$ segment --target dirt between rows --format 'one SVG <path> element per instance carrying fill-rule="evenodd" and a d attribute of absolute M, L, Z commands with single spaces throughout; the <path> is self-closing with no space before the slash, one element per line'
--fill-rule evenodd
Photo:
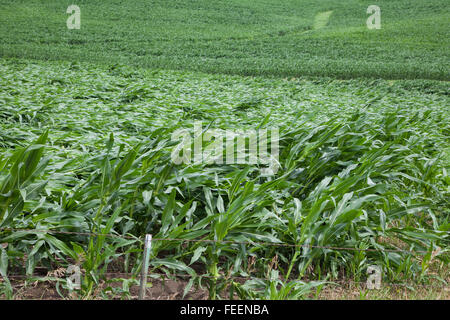
<path fill-rule="evenodd" d="M 183 293 L 189 281 L 183 279 L 175 280 L 167 279 L 163 280 L 157 279 L 150 279 L 147 285 L 145 300 L 177 300 L 181 299 L 190 300 L 208 300 L 208 291 L 205 289 L 200 289 L 193 286 L 183 298 Z M 70 293 L 66 290 L 60 289 L 62 296 L 58 292 L 55 281 L 47 281 L 43 282 L 39 281 L 25 283 L 25 281 L 11 279 L 11 284 L 14 290 L 14 294 L 13 299 L 18 300 L 50 300 L 73 299 L 80 299 L 74 292 Z M 102 283 L 97 287 L 90 299 L 129 299 L 133 300 L 138 299 L 139 285 L 132 285 L 129 289 L 129 295 L 126 296 L 119 293 L 112 294 L 108 289 L 108 294 L 102 295 L 99 293 L 108 286 L 118 289 L 122 287 L 120 282 L 107 283 L 109 284 Z M 0 300 L 5 298 L 0 296 Z M 116 278 L 120 278 L 119 274 Z"/>

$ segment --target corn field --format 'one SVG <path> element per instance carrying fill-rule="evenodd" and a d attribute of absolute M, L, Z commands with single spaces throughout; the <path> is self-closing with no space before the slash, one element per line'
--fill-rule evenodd
<path fill-rule="evenodd" d="M 91 298 L 98 293 L 99 283 L 107 283 L 101 295 L 129 296 L 129 286 L 137 285 L 142 264 L 142 240 L 146 233 L 158 239 L 181 239 L 172 241 L 155 241 L 152 246 L 149 273 L 186 274 L 188 281 L 184 294 L 194 288 L 204 288 L 211 299 L 234 297 L 245 299 L 301 299 L 342 278 L 365 281 L 367 265 L 379 265 L 383 271 L 383 281 L 395 283 L 407 280 L 425 284 L 438 276 L 429 271 L 433 264 L 442 269 L 448 264 L 450 178 L 447 172 L 449 165 L 449 136 L 448 97 L 438 93 L 422 94 L 382 81 L 370 89 L 350 81 L 344 89 L 340 81 L 328 82 L 328 89 L 342 93 L 328 109 L 310 112 L 284 97 L 286 92 L 302 92 L 303 98 L 313 104 L 322 104 L 321 97 L 329 94 L 312 81 L 248 80 L 245 86 L 232 76 L 217 80 L 214 75 L 199 79 L 192 73 L 164 72 L 157 74 L 126 69 L 92 67 L 88 65 L 47 63 L 45 68 L 21 62 L 8 63 L 3 59 L 0 96 L 0 272 L 0 290 L 5 297 L 13 297 L 14 291 L 9 274 L 21 274 L 39 282 L 35 275 L 36 267 L 50 271 L 76 264 L 83 270 L 81 288 L 76 291 L 78 297 Z M 171 160 L 171 154 L 179 141 L 171 141 L 171 134 L 179 128 L 192 128 L 194 119 L 202 119 L 210 128 L 279 128 L 279 169 L 274 176 L 260 176 L 260 165 L 195 163 L 175 165 Z M 121 286 L 111 287 L 105 275 L 112 270 L 129 273 L 132 277 L 115 279 Z M 74 291 L 62 276 L 58 281 L 58 291 L 64 298 Z M 281 92 L 272 91 L 272 96 L 262 96 L 260 88 L 276 84 Z M 342 247 L 356 250 L 334 250 L 321 247 Z M 268 113 L 268 104 L 280 106 Z M 248 277 L 247 281 L 235 281 L 233 277 Z M 358 100 L 371 101 L 362 107 Z M 289 244 L 282 247 L 263 244 Z M 237 116 L 228 115 L 231 107 Z"/>

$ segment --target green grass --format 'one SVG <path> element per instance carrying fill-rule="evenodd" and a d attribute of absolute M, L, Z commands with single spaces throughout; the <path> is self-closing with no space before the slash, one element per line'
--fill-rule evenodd
<path fill-rule="evenodd" d="M 394 1 L 381 0 L 376 3 L 382 10 L 382 30 L 368 30 L 366 26 L 366 10 L 372 1 L 352 0 L 341 1 L 289 0 L 276 2 L 257 0 L 210 1 L 206 0 L 186 1 L 93 1 L 81 0 L 77 2 L 82 11 L 81 30 L 68 30 L 65 23 L 68 16 L 65 12 L 71 1 L 10 0 L 0 3 L 0 56 L 126 64 L 140 67 L 199 71 L 211 73 L 274 76 L 324 76 L 345 79 L 355 78 L 424 79 L 449 80 L 449 2 L 444 0 L 415 1 L 403 0 Z M 329 20 L 325 19 L 332 10 Z"/>
<path fill-rule="evenodd" d="M 234 294 L 243 299 L 300 299 L 320 295 L 323 282 L 350 279 L 357 283 L 366 280 L 366 267 L 375 264 L 383 267 L 383 282 L 424 284 L 448 282 L 450 172 L 449 21 L 448 0 L 380 0 L 382 30 L 368 30 L 366 9 L 373 2 L 362 0 L 330 1 L 297 0 L 165 1 L 76 1 L 81 8 L 81 30 L 66 29 L 67 8 L 73 1 L 4 0 L 0 5 L 0 279 L 0 294 L 10 299 L 14 294 L 9 274 L 35 275 L 37 266 L 55 272 L 76 262 L 85 271 L 79 297 L 90 298 L 97 296 L 99 287 L 112 285 L 104 275 L 112 269 L 138 275 L 142 257 L 142 236 L 149 232 L 156 238 L 171 238 L 280 243 L 369 249 L 373 251 L 348 251 L 224 243 L 154 241 L 152 248 L 150 273 L 164 272 L 189 274 L 187 287 L 203 285 L 212 300 Z M 274 177 L 260 176 L 262 165 L 173 164 L 170 156 L 178 142 L 170 140 L 172 133 L 181 128 L 193 129 L 195 121 L 202 121 L 203 128 L 236 130 L 277 127 L 280 131 L 280 168 Z M 67 232 L 95 232 L 102 236 L 12 231 L 3 228 L 44 229 Z M 389 290 L 376 294 L 359 287 L 359 298 L 380 298 L 391 295 Z M 135 279 L 119 279 L 124 287 L 112 290 L 126 297 Z M 71 288 L 65 279 L 59 279 L 57 291 L 66 297 Z M 334 287 L 328 287 L 322 294 L 335 299 Z M 232 280 L 227 275 L 249 278 L 246 282 Z M 126 239 L 104 237 L 110 233 L 130 237 Z M 432 298 L 445 296 L 445 290 L 428 295 Z M 354 296 L 353 287 L 339 296 Z M 398 248 L 412 253 L 385 251 Z"/>
<path fill-rule="evenodd" d="M 257 245 L 245 246 L 228 243 L 209 245 L 202 243 L 154 242 L 152 250 L 151 271 L 184 272 L 191 275 L 190 285 L 201 282 L 209 289 L 211 298 L 223 297 L 227 288 L 232 288 L 242 298 L 302 298 L 315 288 L 303 285 L 301 278 L 337 280 L 344 275 L 357 281 L 365 279 L 366 265 L 377 264 L 384 268 L 384 282 L 411 280 L 426 283 L 435 277 L 428 272 L 431 262 L 448 263 L 448 213 L 449 179 L 445 170 L 445 156 L 441 152 L 449 143 L 448 99 L 443 82 L 436 82 L 427 93 L 431 82 L 370 80 L 283 80 L 171 71 L 158 71 L 126 67 L 3 59 L 0 63 L 0 147 L 0 227 L 31 228 L 76 232 L 112 233 L 139 237 L 148 232 L 158 238 L 209 239 L 319 245 L 379 249 L 373 252 L 310 250 Z M 0 269 L 5 280 L 7 268 L 32 275 L 36 266 L 46 266 L 50 269 L 78 261 L 86 272 L 83 282 L 83 295 L 90 298 L 112 262 L 122 257 L 122 270 L 137 274 L 141 257 L 140 241 L 28 232 L 0 231 L 1 243 L 9 243 L 2 253 Z M 231 129 L 280 126 L 280 170 L 273 179 L 261 177 L 257 166 L 235 165 L 174 165 L 169 158 L 175 144 L 169 138 L 177 128 L 190 128 L 197 119 L 216 128 Z M 383 249 L 436 250 L 437 246 L 442 249 L 436 257 L 398 253 L 383 253 Z M 250 280 L 243 284 L 222 277 L 229 272 L 236 276 L 265 278 L 270 273 L 272 280 Z M 277 262 L 276 272 L 271 264 L 275 258 Z M 202 273 L 213 277 L 201 280 Z M 257 262 L 250 266 L 251 257 Z"/>

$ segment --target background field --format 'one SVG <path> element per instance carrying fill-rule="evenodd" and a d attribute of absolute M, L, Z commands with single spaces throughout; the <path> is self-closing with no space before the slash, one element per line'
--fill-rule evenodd
<path fill-rule="evenodd" d="M 449 80 L 449 36 L 450 6 L 447 0 L 395 0 L 381 0 L 376 2 L 382 9 L 382 30 L 368 30 L 366 26 L 367 8 L 373 2 L 358 0 L 335 1 L 291 0 L 274 2 L 261 0 L 227 1 L 190 0 L 184 1 L 93 1 L 81 0 L 76 2 L 82 9 L 82 30 L 67 30 L 66 25 L 66 9 L 74 1 L 5 0 L 0 5 L 0 56 L 129 64 L 144 67 L 190 70 L 245 75 L 284 76 L 328 76 L 346 79 L 360 77 L 395 79 L 430 79 Z M 323 28 L 316 29 L 316 14 L 332 11 L 328 24 L 322 23 Z"/>
<path fill-rule="evenodd" d="M 72 1 L 2 1 L 0 5 L 0 294 L 7 298 L 40 297 L 34 281 L 50 286 L 53 297 L 91 298 L 134 297 L 142 259 L 142 237 L 149 232 L 160 241 L 153 241 L 149 278 L 159 296 L 162 275 L 182 283 L 175 297 L 191 297 L 195 288 L 203 297 L 257 299 L 349 298 L 449 298 L 450 186 L 449 1 L 376 1 L 382 11 L 382 30 L 366 30 L 368 1 L 260 1 L 80 1 L 82 30 L 66 30 L 66 8 Z M 280 131 L 280 169 L 274 177 L 260 176 L 261 165 L 194 163 L 176 166 L 169 158 L 177 142 L 170 137 L 179 128 L 192 129 L 194 121 L 201 121 L 205 127 L 235 130 L 278 127 Z M 376 264 L 383 269 L 383 291 L 366 291 L 367 266 Z M 83 270 L 82 290 L 72 291 L 64 273 L 69 264 L 78 264 Z"/>

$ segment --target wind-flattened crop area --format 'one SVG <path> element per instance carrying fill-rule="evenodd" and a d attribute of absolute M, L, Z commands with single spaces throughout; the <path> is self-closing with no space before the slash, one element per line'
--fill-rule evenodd
<path fill-rule="evenodd" d="M 448 33 L 444 2 L 435 0 L 408 7 L 406 1 L 378 1 L 386 18 L 382 30 L 366 30 L 366 2 L 349 0 L 339 2 L 281 1 L 280 6 L 263 1 L 215 2 L 208 1 L 158 2 L 78 1 L 83 14 L 81 30 L 68 30 L 65 25 L 67 2 L 19 1 L 1 3 L 0 57 L 0 294 L 5 298 L 136 298 L 144 262 L 144 235 L 152 234 L 146 298 L 277 299 L 333 298 L 342 287 L 349 286 L 361 297 L 393 297 L 448 298 L 450 222 L 450 122 L 447 39 L 434 36 Z M 252 133 L 259 137 L 258 152 L 266 147 L 273 152 L 269 162 L 252 159 Z M 371 291 L 368 270 L 379 269 L 380 289 Z M 396 21 L 394 12 L 404 4 L 403 17 Z M 413 16 L 424 25 L 413 31 Z M 24 25 L 27 16 L 37 24 Z M 174 289 L 161 284 L 182 284 Z M 34 19 L 45 11 L 47 19 Z M 223 145 L 216 142 L 224 131 Z M 221 160 L 208 161 L 212 154 Z"/>

